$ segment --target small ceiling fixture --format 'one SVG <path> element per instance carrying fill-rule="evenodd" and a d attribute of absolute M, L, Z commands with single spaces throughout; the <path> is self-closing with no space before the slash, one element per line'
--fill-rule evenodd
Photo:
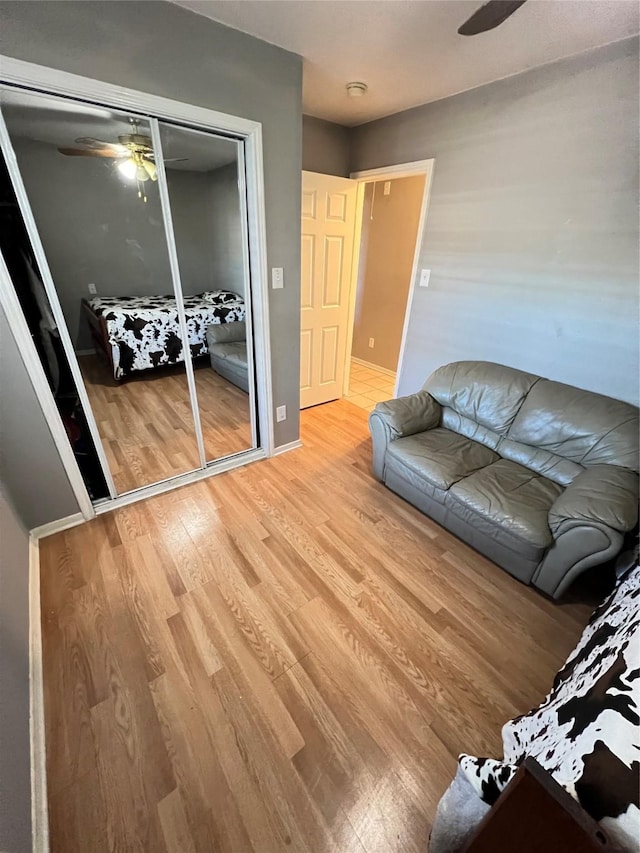
<path fill-rule="evenodd" d="M 365 95 L 368 89 L 367 83 L 359 82 L 351 82 L 346 84 L 346 88 L 348 96 L 352 98 L 356 98 L 361 97 Z"/>

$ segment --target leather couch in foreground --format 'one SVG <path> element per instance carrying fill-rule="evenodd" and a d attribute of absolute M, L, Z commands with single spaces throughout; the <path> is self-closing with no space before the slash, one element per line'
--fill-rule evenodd
<path fill-rule="evenodd" d="M 388 487 L 522 581 L 557 599 L 583 570 L 614 558 L 622 548 L 625 533 L 635 528 L 638 518 L 639 420 L 636 406 L 497 364 L 467 361 L 449 364 L 433 372 L 419 393 L 378 404 L 370 415 L 369 424 L 373 442 L 373 474 Z"/>

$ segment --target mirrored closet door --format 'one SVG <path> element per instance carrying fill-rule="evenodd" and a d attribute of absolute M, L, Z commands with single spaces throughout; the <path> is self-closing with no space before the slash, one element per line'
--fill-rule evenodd
<path fill-rule="evenodd" d="M 2 88 L 3 151 L 31 243 L 42 272 L 41 288 L 50 305 L 111 498 L 204 467 L 214 461 L 258 447 L 251 325 L 251 304 L 242 140 L 51 95 Z M 14 280 L 16 290 L 32 285 Z"/>
<path fill-rule="evenodd" d="M 247 310 L 249 287 L 245 206 L 243 202 L 239 156 L 242 146 L 234 140 L 187 128 L 160 122 L 160 136 L 165 162 L 176 165 L 166 170 L 167 181 L 182 293 L 184 300 L 205 455 L 207 462 L 256 446 L 252 389 L 253 384 L 250 314 Z M 208 306 L 203 316 L 200 312 L 201 299 Z M 208 327 L 203 339 L 201 327 Z"/>

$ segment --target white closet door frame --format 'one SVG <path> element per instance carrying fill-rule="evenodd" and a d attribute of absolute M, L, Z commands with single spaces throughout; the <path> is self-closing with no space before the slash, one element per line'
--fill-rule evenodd
<path fill-rule="evenodd" d="M 254 297 L 251 276 L 249 249 L 249 237 L 246 190 L 244 145 L 242 141 L 236 141 L 238 179 L 237 183 L 239 200 L 243 257 L 243 275 L 245 287 L 245 303 L 250 306 L 246 316 L 248 367 L 248 375 L 252 446 L 254 449 L 258 444 L 258 430 L 257 432 L 255 389 L 256 388 L 253 337 L 253 309 Z"/>
<path fill-rule="evenodd" d="M 176 246 L 172 215 L 161 140 L 157 118 L 149 117 L 152 144 L 157 172 L 159 192 L 175 299 L 181 333 L 185 368 L 190 397 L 194 426 L 200 461 L 200 468 L 206 468 L 206 456 L 204 446 L 204 442 L 197 398 L 197 392 L 185 313 L 182 286 Z"/>
<path fill-rule="evenodd" d="M 274 455 L 274 418 L 271 365 L 264 187 L 264 177 L 261 123 L 201 107 L 180 102 L 0 55 L 0 82 L 38 90 L 44 93 L 58 95 L 157 118 L 180 122 L 209 132 L 228 133 L 244 141 L 244 149 L 250 278 L 253 288 L 253 324 L 257 404 L 260 421 L 260 447 L 211 464 L 204 470 L 174 478 L 180 484 L 243 465 L 247 461 Z M 170 481 L 164 481 L 118 497 L 96 507 L 98 513 L 173 488 Z"/>
<path fill-rule="evenodd" d="M 12 184 L 37 263 L 61 341 L 84 413 L 85 418 L 98 456 L 110 495 L 113 500 L 117 495 L 117 491 L 111 472 L 80 369 L 75 351 L 61 307 L 56 289 L 26 190 L 11 140 L 4 119 L 0 104 L 0 144 L 7 166 Z"/>

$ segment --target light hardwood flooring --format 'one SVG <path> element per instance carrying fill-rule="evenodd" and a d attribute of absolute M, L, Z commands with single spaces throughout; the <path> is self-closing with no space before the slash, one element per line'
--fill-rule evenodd
<path fill-rule="evenodd" d="M 454 774 L 458 752 L 500 756 L 500 729 L 505 720 L 539 702 L 550 686 L 553 674 L 577 641 L 593 602 L 553 604 L 486 560 L 376 482 L 369 473 L 371 451 L 364 410 L 340 401 L 302 412 L 303 448 L 110 513 L 40 542 L 49 813 L 52 852 L 251 853 L 424 853 L 436 804 Z"/>
<path fill-rule="evenodd" d="M 349 393 L 345 399 L 368 412 L 372 411 L 376 403 L 393 398 L 394 394 L 395 376 L 376 369 L 372 366 L 363 365 L 351 359 L 349 382 Z"/>
<path fill-rule="evenodd" d="M 140 372 L 123 381 L 115 381 L 105 361 L 95 356 L 83 356 L 79 361 L 90 401 L 117 490 L 120 494 L 200 467 L 187 380 L 184 365 Z M 194 365 L 198 401 L 206 454 L 209 461 L 251 448 L 250 408 L 248 395 L 214 372 L 208 364 L 200 361 Z"/>

